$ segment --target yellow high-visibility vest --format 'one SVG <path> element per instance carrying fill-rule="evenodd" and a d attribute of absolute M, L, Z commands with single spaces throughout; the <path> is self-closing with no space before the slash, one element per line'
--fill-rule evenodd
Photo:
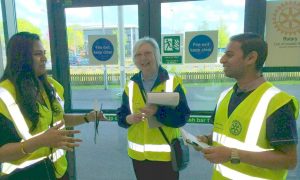
<path fill-rule="evenodd" d="M 23 141 L 27 140 L 43 133 L 48 130 L 52 120 L 53 115 L 53 126 L 63 121 L 64 107 L 63 88 L 58 82 L 51 78 L 48 78 L 48 80 L 52 85 L 56 91 L 56 99 L 54 103 L 54 107 L 60 112 L 58 113 L 52 113 L 52 110 L 38 103 L 39 113 L 41 114 L 39 118 L 39 122 L 36 129 L 32 132 L 30 131 L 31 123 L 29 120 L 25 119 L 18 105 L 15 100 L 16 98 L 16 94 L 15 89 L 12 83 L 8 79 L 0 83 L 0 113 L 2 114 L 13 123 L 16 130 L 19 135 Z M 46 158 L 50 158 L 53 162 L 56 170 L 56 177 L 58 178 L 64 175 L 66 171 L 67 167 L 67 161 L 65 155 L 65 151 L 61 149 L 53 149 L 51 154 L 50 148 L 46 147 L 43 147 L 24 157 L 18 160 L 10 162 L 6 162 L 1 164 L 2 167 L 1 174 L 9 174 L 18 168 L 21 169 L 36 163 Z M 50 101 L 44 93 L 44 96 L 47 106 L 50 107 Z"/>
<path fill-rule="evenodd" d="M 270 82 L 265 82 L 256 89 L 245 99 L 239 104 L 228 118 L 228 107 L 233 90 L 232 88 L 224 91 L 220 96 L 217 106 L 213 131 L 213 146 L 224 146 L 248 151 L 259 152 L 273 150 L 273 148 L 267 140 L 266 133 L 266 121 L 269 116 L 285 104 L 292 100 L 296 109 L 295 116 L 297 120 L 299 109 L 299 105 L 295 97 L 291 96 L 275 87 Z M 275 170 L 258 167 L 241 162 L 240 164 L 232 164 L 229 162 L 221 164 L 215 164 L 212 179 L 218 180 L 227 179 L 241 179 L 245 180 L 264 179 L 285 179 L 287 175 L 287 169 Z"/>
<path fill-rule="evenodd" d="M 146 160 L 144 159 L 155 161 L 170 161 L 171 159 L 170 155 L 171 149 L 169 145 L 164 138 L 158 128 L 148 128 L 148 120 L 145 118 L 144 120 L 136 124 L 131 125 L 128 130 L 128 155 L 132 158 L 138 160 Z M 139 109 L 144 107 L 145 104 L 141 90 L 139 88 L 138 84 L 130 80 L 127 86 L 126 85 L 125 91 L 128 96 L 131 113 L 135 113 L 139 112 Z M 169 74 L 170 79 L 159 85 L 154 88 L 151 92 L 173 92 L 180 82 L 180 78 Z M 168 139 L 171 140 L 178 137 L 180 134 L 178 128 L 174 128 L 163 126 L 162 127 Z"/>

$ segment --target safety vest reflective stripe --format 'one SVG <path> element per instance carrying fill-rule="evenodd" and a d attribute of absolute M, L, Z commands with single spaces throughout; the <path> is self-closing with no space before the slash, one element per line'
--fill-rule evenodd
<path fill-rule="evenodd" d="M 259 102 L 252 116 L 250 123 L 248 127 L 247 135 L 245 141 L 245 143 L 255 146 L 257 142 L 259 135 L 259 131 L 258 131 L 261 127 L 265 117 L 267 113 L 267 109 L 268 105 L 271 100 L 276 94 L 280 93 L 280 91 L 279 89 L 275 87 L 271 87 L 264 93 Z"/>
<path fill-rule="evenodd" d="M 251 118 L 251 121 L 249 125 L 245 140 L 245 142 L 242 142 L 237 140 L 215 132 L 213 132 L 213 140 L 225 146 L 230 147 L 239 147 L 240 149 L 258 152 L 263 151 L 270 150 L 268 149 L 264 149 L 257 146 L 256 144 L 258 140 L 259 134 L 259 130 L 264 120 L 265 116 L 267 112 L 267 108 L 269 103 L 274 96 L 280 92 L 279 88 L 274 87 L 270 87 L 263 95 L 260 99 L 260 100 Z"/>
<path fill-rule="evenodd" d="M 160 145 L 146 144 L 139 144 L 129 141 L 128 142 L 128 147 L 133 150 L 139 152 L 144 152 L 148 151 L 149 152 L 171 152 L 170 146 L 167 144 Z M 133 95 L 134 83 L 133 81 L 129 81 L 128 86 L 128 96 L 131 113 L 133 113 Z M 169 78 L 166 82 L 165 88 L 165 92 L 173 92 L 173 85 L 174 75 L 169 74 Z"/>
<path fill-rule="evenodd" d="M 129 148 L 133 150 L 139 152 L 143 152 L 141 153 L 146 152 L 171 152 L 170 146 L 168 144 L 162 145 L 145 144 L 145 145 L 138 144 L 130 141 L 128 141 L 128 144 Z"/>
<path fill-rule="evenodd" d="M 60 121 L 56 121 L 54 124 L 53 122 L 53 126 L 55 126 L 62 122 L 62 120 L 58 120 Z M 59 130 L 64 129 L 65 129 L 65 124 L 62 124 L 64 125 L 60 127 Z"/>
<path fill-rule="evenodd" d="M 21 135 L 23 137 L 21 138 L 26 140 L 32 137 L 33 136 L 29 133 L 29 129 L 19 107 L 12 96 L 9 91 L 8 91 L 4 88 L 0 87 L 0 97 L 6 106 L 13 120 L 13 122 L 20 136 Z"/>
<path fill-rule="evenodd" d="M 130 80 L 128 84 L 128 88 L 129 92 L 128 94 L 129 104 L 131 112 L 132 114 L 133 112 L 133 93 L 134 85 L 134 81 Z M 166 82 L 165 92 L 173 92 L 173 85 L 174 75 L 169 74 L 169 78 Z"/>
<path fill-rule="evenodd" d="M 214 168 L 219 172 L 225 177 L 229 178 L 233 180 L 265 180 L 264 178 L 260 178 L 251 176 L 248 175 L 237 171 L 229 168 L 221 164 L 214 164 Z"/>
<path fill-rule="evenodd" d="M 57 92 L 56 91 L 55 96 L 56 98 L 60 104 L 63 109 L 64 109 L 64 102 Z M 53 84 L 50 85 L 54 88 Z"/>
<path fill-rule="evenodd" d="M 19 165 L 15 165 L 10 163 L 2 163 L 2 172 L 6 174 L 10 174 L 13 171 L 18 168 L 20 168 L 20 169 L 28 166 L 32 164 L 34 164 L 46 158 L 47 157 L 43 157 L 36 159 L 32 160 L 28 160 Z"/>
<path fill-rule="evenodd" d="M 220 103 L 224 98 L 228 92 L 232 89 L 232 87 L 227 89 L 221 93 L 219 99 L 217 103 L 216 110 L 218 109 Z"/>
<path fill-rule="evenodd" d="M 53 162 L 55 162 L 64 155 L 65 151 L 62 149 L 57 149 L 57 150 L 48 156 L 52 161 Z"/>
<path fill-rule="evenodd" d="M 19 107 L 16 103 L 13 97 L 9 91 L 4 88 L 0 87 L 0 97 L 3 101 L 7 108 L 12 118 L 14 125 L 22 139 L 27 140 L 31 138 L 39 135 L 46 131 L 44 131 L 37 134 L 33 135 L 30 134 L 29 129 L 23 116 Z M 56 121 L 57 124 L 61 122 L 62 121 Z M 60 129 L 64 128 L 64 126 L 60 128 Z M 57 95 L 58 97 L 58 94 Z M 63 104 L 63 101 L 62 102 Z"/>
<path fill-rule="evenodd" d="M 128 97 L 129 99 L 129 104 L 131 112 L 132 114 L 133 112 L 133 93 L 134 81 L 129 81 L 128 85 L 129 93 Z"/>
<path fill-rule="evenodd" d="M 169 78 L 166 82 L 165 92 L 173 92 L 173 85 L 174 75 L 170 74 L 169 73 Z"/>
<path fill-rule="evenodd" d="M 12 118 L 12 120 L 16 129 L 23 140 L 21 141 L 27 140 L 34 137 L 39 135 L 45 132 L 46 130 L 41 132 L 34 135 L 31 135 L 29 131 L 29 127 L 28 127 L 19 107 L 16 103 L 10 92 L 4 88 L 0 87 L 0 97 L 6 106 Z M 35 163 L 47 157 L 43 157 L 41 158 L 32 160 L 28 160 L 24 162 L 20 165 L 16 165 L 9 163 L 2 163 L 2 172 L 6 174 L 8 174 L 17 168 L 23 168 Z M 57 150 L 48 156 L 53 156 L 53 162 L 54 162 L 62 156 L 63 156 L 64 152 L 62 149 Z M 60 121 L 55 122 L 55 125 L 62 122 L 62 120 L 58 120 Z M 62 129 L 66 126 L 64 125 L 59 129 Z M 59 101 L 62 99 L 60 98 L 61 99 L 57 101 Z M 58 96 L 58 94 L 55 95 Z"/>
<path fill-rule="evenodd" d="M 2 172 L 5 174 L 9 174 L 14 171 L 14 170 L 18 168 L 21 169 L 36 163 L 48 157 L 46 156 L 40 158 L 32 160 L 28 160 L 18 165 L 16 165 L 9 163 L 2 163 Z M 57 149 L 57 150 L 48 156 L 54 162 L 55 162 L 61 157 L 64 155 L 64 151 L 61 149 Z"/>
<path fill-rule="evenodd" d="M 271 150 L 272 149 L 265 149 L 258 146 L 252 146 L 248 144 L 237 140 L 227 136 L 223 134 L 220 134 L 216 132 L 213 132 L 213 141 L 218 142 L 218 143 L 231 148 L 237 148 L 238 146 L 238 149 L 250 151 L 257 152 L 259 152 Z"/>
<path fill-rule="evenodd" d="M 55 96 L 58 101 L 60 104 L 63 110 L 64 108 L 64 102 L 60 97 L 56 91 L 56 95 L 55 93 L 56 96 Z"/>
<path fill-rule="evenodd" d="M 264 121 L 264 119 L 267 113 L 267 109 L 268 105 L 273 97 L 281 91 L 279 89 L 275 87 L 270 87 L 262 96 L 259 101 L 252 116 L 250 121 L 245 139 L 245 141 L 243 142 L 237 140 L 229 137 L 223 134 L 220 134 L 216 132 L 213 132 L 213 141 L 218 142 L 218 143 L 228 147 L 235 148 L 239 147 L 238 148 L 242 150 L 245 150 L 255 152 L 259 152 L 272 150 L 273 149 L 268 149 L 262 148 L 256 145 L 259 137 L 261 127 Z M 219 164 L 214 167 L 218 171 L 224 176 L 231 179 L 254 179 L 254 177 L 249 176 L 226 167 L 220 164 Z M 225 97 L 224 95 L 223 98 Z"/>

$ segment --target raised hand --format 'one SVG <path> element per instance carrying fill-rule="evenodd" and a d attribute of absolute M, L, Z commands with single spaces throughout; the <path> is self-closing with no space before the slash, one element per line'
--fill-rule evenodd
<path fill-rule="evenodd" d="M 60 128 L 65 124 L 62 122 L 49 129 L 44 133 L 41 136 L 42 144 L 45 146 L 49 147 L 58 148 L 70 151 L 72 151 L 74 147 L 78 147 L 80 145 L 77 143 L 82 141 L 82 140 L 69 136 L 80 133 L 80 131 L 76 130 L 60 130 Z"/>

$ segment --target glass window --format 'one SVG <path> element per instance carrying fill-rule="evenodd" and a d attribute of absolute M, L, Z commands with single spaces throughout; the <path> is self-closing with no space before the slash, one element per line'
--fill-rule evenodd
<path fill-rule="evenodd" d="M 187 98 L 191 110 L 196 111 L 212 111 L 216 103 L 216 99 L 223 89 L 229 86 L 227 82 L 231 80 L 224 77 L 222 70 L 222 65 L 218 62 L 226 46 L 229 41 L 229 37 L 235 34 L 242 33 L 244 28 L 244 22 L 245 0 L 233 1 L 227 0 L 206 0 L 204 1 L 194 1 L 182 2 L 162 3 L 161 6 L 161 28 L 162 36 L 175 35 L 179 34 L 183 36 L 181 46 L 183 50 L 182 57 L 182 63 L 174 64 L 164 64 L 164 66 L 171 72 L 179 74 L 182 78 L 187 91 Z M 191 32 L 195 32 L 198 31 L 218 31 L 217 56 L 214 63 L 186 63 L 190 59 L 185 59 L 185 47 L 188 46 L 185 42 L 185 34 Z"/>
<path fill-rule="evenodd" d="M 2 9 L 2 5 L 0 2 L 0 77 L 1 77 L 4 71 L 4 67 L 6 66 L 6 50 L 4 34 L 3 24 Z"/>
<path fill-rule="evenodd" d="M 296 1 L 276 1 L 267 1 L 265 37 L 268 44 L 268 48 L 269 50 L 267 59 L 265 65 L 270 68 L 279 67 L 289 67 L 286 69 L 282 68 L 276 72 L 268 72 L 264 73 L 269 77 L 270 82 L 271 81 L 282 89 L 292 94 L 298 98 L 296 99 L 300 99 L 300 94 L 295 92 L 300 92 L 299 71 L 299 62 L 300 48 L 299 43 L 300 35 L 299 23 L 300 21 L 299 10 L 300 2 Z M 286 58 L 287 53 L 289 58 Z M 287 59 L 283 62 L 282 59 Z M 294 71 L 296 67 L 298 70 Z M 286 72 L 279 72 L 283 70 Z"/>
<path fill-rule="evenodd" d="M 281 89 L 295 96 L 300 101 L 300 83 L 299 79 L 300 75 L 299 58 L 300 47 L 299 43 L 300 35 L 300 18 L 299 13 L 300 1 L 268 0 L 267 3 L 265 37 L 267 41 L 269 46 L 268 58 L 265 64 L 269 67 L 270 71 L 263 73 L 269 78 L 267 79 Z M 297 168 L 289 171 L 287 179 L 298 179 L 296 178 L 300 171 L 299 162 Z M 300 117 L 298 117 L 297 126 L 298 136 L 299 140 L 300 125 L 299 121 Z M 300 145 L 298 142 L 297 148 L 300 149 Z M 298 152 L 298 163 L 299 161 L 299 150 Z M 276 66 L 281 68 L 275 69 Z"/>
<path fill-rule="evenodd" d="M 51 61 L 50 44 L 49 37 L 48 22 L 47 11 L 46 0 L 33 0 L 29 1 L 19 0 L 15 0 L 16 12 L 17 24 L 18 32 L 25 31 L 38 34 L 40 37 L 44 47 L 47 53 L 47 56 L 46 54 L 48 60 L 46 66 L 47 69 L 52 69 Z"/>
<path fill-rule="evenodd" d="M 95 7 L 69 8 L 65 9 L 67 29 L 70 71 L 72 107 L 74 109 L 91 109 L 95 100 L 106 103 L 103 107 L 105 109 L 117 109 L 120 105 L 124 83 L 136 70 L 132 60 L 132 51 L 133 45 L 139 37 L 138 32 L 138 9 L 137 5 L 129 5 L 127 6 L 113 6 Z M 98 37 L 106 38 L 111 38 L 112 35 L 115 38 L 114 45 L 117 54 L 116 61 L 114 64 L 103 64 L 103 61 L 97 61 L 93 55 L 89 51 L 92 47 L 92 45 Z M 82 96 L 83 92 L 86 96 Z M 96 35 L 97 38 L 93 39 Z M 121 36 L 121 31 L 123 35 Z"/>

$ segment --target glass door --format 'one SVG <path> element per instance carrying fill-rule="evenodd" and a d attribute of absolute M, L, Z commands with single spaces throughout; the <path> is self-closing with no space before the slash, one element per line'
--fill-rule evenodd
<path fill-rule="evenodd" d="M 72 109 L 92 109 L 95 103 L 103 103 L 103 109 L 115 109 L 120 106 L 121 96 L 126 81 L 132 73 L 137 72 L 132 60 L 132 51 L 133 45 L 139 37 L 138 12 L 138 5 L 122 5 L 120 6 L 108 6 L 69 8 L 65 8 L 68 51 L 68 59 L 70 71 L 69 75 L 70 79 Z"/>
<path fill-rule="evenodd" d="M 63 84 L 65 91 L 65 108 L 66 112 L 83 113 L 94 109 L 95 105 L 102 106 L 104 112 L 109 118 L 111 113 L 121 105 L 121 97 L 126 81 L 131 75 L 137 71 L 132 60 L 132 52 L 133 46 L 141 34 L 140 33 L 140 23 L 148 23 L 143 18 L 139 18 L 140 13 L 146 13 L 141 9 L 145 8 L 147 3 L 133 0 L 121 1 L 80 1 L 65 1 L 58 3 L 48 0 L 48 8 L 52 17 L 50 22 L 53 36 L 51 46 L 52 44 L 53 65 L 56 66 L 54 76 Z M 74 128 L 83 132 L 76 136 L 84 141 L 79 148 L 76 148 L 76 153 L 69 153 L 69 172 L 72 177 L 78 179 L 134 179 L 133 169 L 123 167 L 131 167 L 131 162 L 127 155 L 126 142 L 127 137 L 125 131 L 120 132 L 116 123 L 106 122 L 100 122 L 99 129 L 99 135 L 94 136 L 95 132 L 94 123 L 85 124 Z"/>

